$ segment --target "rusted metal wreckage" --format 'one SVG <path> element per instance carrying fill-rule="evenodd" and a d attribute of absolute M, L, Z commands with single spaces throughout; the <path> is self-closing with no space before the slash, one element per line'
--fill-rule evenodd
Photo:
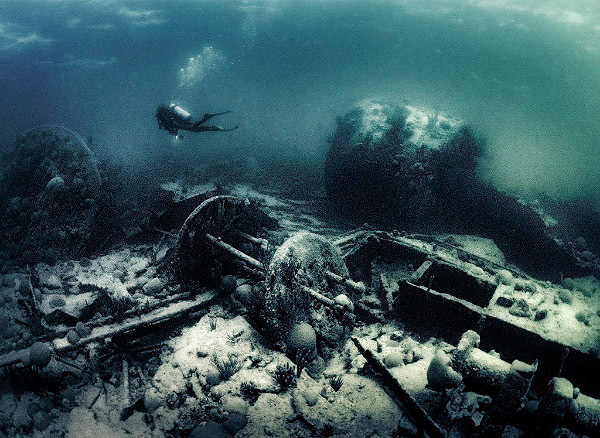
<path fill-rule="evenodd" d="M 528 419 L 530 436 L 549 436 L 556 427 L 565 426 L 578 433 L 593 435 L 600 427 L 600 359 L 596 354 L 548 337 L 490 310 L 492 305 L 502 300 L 504 285 L 494 278 L 499 271 L 509 271 L 515 278 L 530 279 L 523 272 L 466 251 L 451 241 L 427 236 L 378 231 L 362 228 L 339 236 L 333 243 L 333 265 L 339 263 L 348 269 L 330 269 L 319 260 L 302 261 L 313 270 L 311 279 L 302 268 L 295 272 L 294 289 L 322 307 L 344 327 L 351 327 L 359 321 L 370 323 L 393 317 L 415 331 L 433 335 L 457 346 L 452 355 L 452 367 L 463 375 L 463 383 L 469 390 L 491 396 L 493 400 L 481 424 L 484 436 L 500 436 L 506 425 L 523 415 L 522 403 L 531 387 L 544 394 L 535 413 Z M 74 344 L 68 341 L 65 330 L 51 331 L 35 339 L 36 346 L 0 355 L 0 367 L 28 365 L 41 346 L 51 354 L 57 355 L 80 348 L 85 345 L 120 336 L 132 338 L 167 324 L 191 321 L 222 296 L 214 287 L 228 274 L 249 276 L 263 282 L 279 267 L 270 262 L 278 244 L 285 245 L 275 231 L 276 223 L 257 203 L 231 196 L 215 196 L 204 201 L 188 216 L 179 232 L 175 243 L 159 266 L 162 274 L 188 291 L 164 300 L 158 308 L 129 309 L 119 322 L 105 318 L 91 323 L 92 331 Z M 418 426 L 430 436 L 445 436 L 445 432 L 385 368 L 374 353 L 363 346 L 356 337 L 353 342 L 395 397 L 404 406 Z M 346 290 L 350 298 L 349 303 L 332 293 L 334 286 Z M 314 281 L 315 275 L 325 280 Z"/>

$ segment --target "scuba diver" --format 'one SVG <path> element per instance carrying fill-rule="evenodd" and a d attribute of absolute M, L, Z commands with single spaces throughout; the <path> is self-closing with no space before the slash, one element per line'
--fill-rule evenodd
<path fill-rule="evenodd" d="M 177 136 L 179 130 L 184 130 L 192 132 L 217 131 L 223 132 L 236 130 L 239 126 L 227 129 L 218 126 L 210 125 L 203 125 L 209 120 L 216 116 L 230 113 L 232 111 L 227 111 L 219 113 L 208 113 L 204 114 L 203 118 L 193 123 L 191 114 L 186 111 L 178 105 L 172 104 L 168 106 L 161 105 L 157 108 L 156 115 L 158 123 L 159 129 L 165 129 L 171 134 Z"/>

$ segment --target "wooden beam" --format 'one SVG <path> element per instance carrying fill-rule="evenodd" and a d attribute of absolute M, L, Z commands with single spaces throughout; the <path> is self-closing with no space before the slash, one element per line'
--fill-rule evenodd
<path fill-rule="evenodd" d="M 351 289 L 360 294 L 364 294 L 366 290 L 365 285 L 361 282 L 355 282 L 349 279 L 343 277 L 330 271 L 325 271 L 326 276 L 332 281 L 339 284 L 343 285 Z"/>
<path fill-rule="evenodd" d="M 380 360 L 369 350 L 363 347 L 358 338 L 354 337 L 351 339 L 360 352 L 375 372 L 381 375 L 384 383 L 393 393 L 402 404 L 402 405 L 415 420 L 420 428 L 431 438 L 446 438 L 446 434 L 434 420 L 429 415 L 414 398 L 411 394 L 407 392 L 391 374 Z"/>
<path fill-rule="evenodd" d="M 74 350 L 93 342 L 99 341 L 106 338 L 148 327 L 167 321 L 176 321 L 211 304 L 218 294 L 213 291 L 201 294 L 193 300 L 186 302 L 179 302 L 153 313 L 130 319 L 122 322 L 110 324 L 92 329 L 92 333 L 87 337 L 81 338 L 77 344 L 71 344 L 66 337 L 60 337 L 53 340 L 51 345 L 55 353 L 59 353 Z M 21 363 L 23 358 L 27 357 L 29 353 L 29 348 L 19 350 L 10 352 L 0 356 L 0 367 L 4 367 Z"/>
<path fill-rule="evenodd" d="M 220 239 L 208 233 L 207 232 L 206 238 L 213 244 L 237 259 L 260 271 L 264 271 L 264 265 L 259 261 L 226 243 Z"/>

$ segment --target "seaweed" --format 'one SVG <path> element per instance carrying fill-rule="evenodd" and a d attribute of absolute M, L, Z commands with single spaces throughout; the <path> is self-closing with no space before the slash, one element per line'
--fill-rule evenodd
<path fill-rule="evenodd" d="M 287 364 L 278 364 L 275 372 L 274 377 L 276 381 L 279 385 L 282 391 L 286 391 L 290 387 L 294 385 L 296 380 L 295 375 L 295 370 L 293 365 Z"/>
<path fill-rule="evenodd" d="M 240 386 L 240 392 L 243 397 L 252 403 L 256 402 L 261 393 L 261 391 L 257 388 L 255 384 L 249 381 L 243 381 Z"/>
<path fill-rule="evenodd" d="M 336 392 L 338 392 L 341 388 L 343 384 L 343 378 L 340 376 L 332 376 L 329 378 L 329 382 L 332 389 Z"/>
<path fill-rule="evenodd" d="M 211 357 L 211 361 L 215 366 L 219 373 L 221 380 L 226 381 L 228 380 L 242 368 L 242 364 L 235 354 L 230 353 L 227 358 L 228 359 L 223 360 L 219 359 L 217 355 L 215 354 Z"/>

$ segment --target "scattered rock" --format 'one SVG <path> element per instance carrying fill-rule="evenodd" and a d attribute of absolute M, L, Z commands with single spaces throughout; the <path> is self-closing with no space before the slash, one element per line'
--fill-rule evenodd
<path fill-rule="evenodd" d="M 423 358 L 422 357 L 417 351 L 411 350 L 409 351 L 404 353 L 404 357 L 403 360 L 404 364 L 411 364 L 416 362 Z"/>
<path fill-rule="evenodd" d="M 231 438 L 231 434 L 220 424 L 213 421 L 207 421 L 206 423 L 202 424 L 194 429 L 191 434 L 189 438 Z"/>
<path fill-rule="evenodd" d="M 44 397 L 39 400 L 39 402 L 40 410 L 44 412 L 50 413 L 54 407 L 52 401 L 49 397 Z"/>
<path fill-rule="evenodd" d="M 165 400 L 162 394 L 154 387 L 149 387 L 146 391 L 144 395 L 144 406 L 149 412 L 153 412 L 165 403 Z"/>
<path fill-rule="evenodd" d="M 62 289 L 62 283 L 59 277 L 55 274 L 50 273 L 47 273 L 39 275 L 40 281 L 40 287 L 46 288 L 51 290 Z"/>
<path fill-rule="evenodd" d="M 249 404 L 241 397 L 231 396 L 227 395 L 222 398 L 223 405 L 222 406 L 224 410 L 230 413 L 237 413 L 245 415 L 248 413 Z"/>
<path fill-rule="evenodd" d="M 248 423 L 248 419 L 246 415 L 234 412 L 227 416 L 227 420 L 222 425 L 224 429 L 232 435 L 234 435 L 244 428 Z"/>
<path fill-rule="evenodd" d="M 27 430 L 32 426 L 33 420 L 27 412 L 28 404 L 24 399 L 18 404 L 13 416 L 13 424 L 16 428 L 20 429 Z"/>
<path fill-rule="evenodd" d="M 533 294 L 537 292 L 537 288 L 535 284 L 532 282 L 528 282 L 520 281 L 515 283 L 514 288 L 515 291 L 522 291 L 527 292 L 531 294 Z"/>
<path fill-rule="evenodd" d="M 162 291 L 165 285 L 164 281 L 160 279 L 155 277 L 148 281 L 142 288 L 144 292 L 148 295 L 156 295 Z"/>
<path fill-rule="evenodd" d="M 227 418 L 222 408 L 217 408 L 215 407 L 209 410 L 209 417 L 214 421 L 220 424 L 224 423 L 225 422 Z"/>
<path fill-rule="evenodd" d="M 525 317 L 529 318 L 532 312 L 528 303 L 523 299 L 519 299 L 514 302 L 509 311 L 510 314 L 521 317 Z"/>
<path fill-rule="evenodd" d="M 129 265 L 128 272 L 130 276 L 134 277 L 138 276 L 148 268 L 149 264 L 149 260 L 146 258 L 136 258 L 136 259 L 133 264 Z"/>
<path fill-rule="evenodd" d="M 570 290 L 564 289 L 560 289 L 558 292 L 558 296 L 560 300 L 564 303 L 569 304 L 571 304 L 573 300 L 573 294 Z"/>
<path fill-rule="evenodd" d="M 391 352 L 385 357 L 383 361 L 387 368 L 393 368 L 398 366 L 403 365 L 403 356 L 404 355 L 399 352 Z"/>
<path fill-rule="evenodd" d="M 514 281 L 513 275 L 510 271 L 502 269 L 497 272 L 495 277 L 496 283 L 500 285 L 500 284 L 509 286 L 513 285 Z"/>
<path fill-rule="evenodd" d="M 536 400 L 531 400 L 526 403 L 524 407 L 525 411 L 532 413 L 538 410 L 539 402 Z"/>
<path fill-rule="evenodd" d="M 218 385 L 221 381 L 220 375 L 218 370 L 216 368 L 211 366 L 207 371 L 205 376 L 206 382 L 209 385 L 213 386 Z"/>
<path fill-rule="evenodd" d="M 474 276 L 480 277 L 485 275 L 485 271 L 480 267 L 476 265 L 469 263 L 465 263 L 465 265 L 469 265 L 468 267 L 468 271 Z"/>
<path fill-rule="evenodd" d="M 575 316 L 577 320 L 588 326 L 590 325 L 590 321 L 591 313 L 588 311 L 578 311 Z"/>
<path fill-rule="evenodd" d="M 46 412 L 44 412 L 40 411 L 35 414 L 33 419 L 34 421 L 35 428 L 39 431 L 43 431 L 47 429 L 50 425 L 52 422 L 52 417 Z"/>
<path fill-rule="evenodd" d="M 399 436 L 406 437 L 414 437 L 418 436 L 419 430 L 413 422 L 408 419 L 406 415 L 402 415 L 402 416 L 399 422 L 397 431 Z"/>
<path fill-rule="evenodd" d="M 93 316 L 97 311 L 100 304 L 99 298 L 99 294 L 94 292 L 86 292 L 77 294 L 61 295 L 54 294 L 48 295 L 42 295 L 39 308 L 47 323 L 55 325 L 60 324 L 64 324 L 70 326 L 74 325 L 80 320 L 87 320 Z M 56 304 L 63 304 L 57 307 Z"/>
<path fill-rule="evenodd" d="M 316 334 L 311 325 L 305 322 L 301 322 L 293 325 L 286 337 L 286 345 L 288 354 L 294 357 L 299 350 L 310 350 L 311 352 L 308 357 L 309 361 L 315 358 L 317 354 L 316 347 Z"/>
<path fill-rule="evenodd" d="M 427 377 L 428 385 L 437 390 L 458 386 L 462 380 L 461 374 L 452 369 L 450 365 L 451 360 L 449 356 L 440 349 L 438 349 L 433 357 L 427 370 Z"/>
<path fill-rule="evenodd" d="M 237 282 L 235 276 L 231 275 L 226 275 L 222 280 L 219 286 L 219 292 L 227 295 L 232 293 L 235 289 L 237 285 Z"/>
<path fill-rule="evenodd" d="M 354 311 L 354 305 L 347 295 L 343 294 L 338 294 L 334 299 L 335 302 L 339 305 L 348 309 L 352 312 Z"/>
<path fill-rule="evenodd" d="M 40 342 L 35 342 L 29 349 L 30 355 L 30 359 L 32 364 L 40 368 L 44 368 L 49 364 L 52 357 L 53 351 L 49 344 Z"/>
<path fill-rule="evenodd" d="M 543 309 L 538 311 L 537 311 L 534 318 L 535 321 L 539 321 L 544 320 L 547 316 L 547 310 Z"/>
<path fill-rule="evenodd" d="M 133 302 L 132 298 L 124 284 L 120 280 L 109 274 L 101 274 L 103 275 L 91 276 L 83 276 L 79 278 L 80 281 L 79 286 L 82 291 L 87 291 L 91 290 L 96 291 L 100 291 L 104 293 L 113 301 Z"/>
<path fill-rule="evenodd" d="M 69 330 L 69 331 L 67 334 L 67 338 L 68 342 L 74 345 L 78 344 L 81 339 L 81 336 L 74 330 Z"/>
<path fill-rule="evenodd" d="M 51 297 L 49 301 L 49 306 L 52 308 L 60 308 L 66 305 L 66 301 L 64 297 L 64 296 L 57 294 Z"/>
<path fill-rule="evenodd" d="M 49 180 L 46 186 L 46 189 L 52 192 L 59 192 L 63 191 L 66 187 L 66 184 L 63 178 L 59 175 L 58 175 L 53 178 Z"/>
<path fill-rule="evenodd" d="M 491 397 L 468 391 L 463 391 L 464 388 L 461 387 L 457 390 L 451 392 L 450 400 L 446 406 L 446 411 L 449 417 L 453 422 L 464 418 L 470 418 L 475 426 L 479 426 L 483 418 L 482 407 L 491 403 Z"/>
<path fill-rule="evenodd" d="M 246 283 L 241 285 L 236 288 L 234 297 L 239 300 L 242 304 L 246 305 L 251 303 L 252 295 L 253 291 L 252 289 L 252 285 Z"/>
<path fill-rule="evenodd" d="M 86 324 L 80 321 L 76 323 L 75 330 L 77 334 L 83 338 L 89 337 L 91 335 L 92 331 Z"/>

